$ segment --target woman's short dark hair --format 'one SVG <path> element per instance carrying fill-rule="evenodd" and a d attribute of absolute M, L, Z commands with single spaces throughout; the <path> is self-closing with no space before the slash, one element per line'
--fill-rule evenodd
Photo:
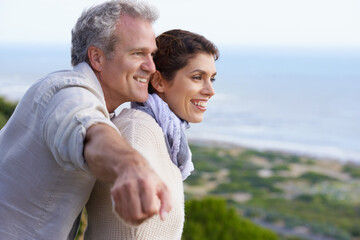
<path fill-rule="evenodd" d="M 156 42 L 158 50 L 154 56 L 154 61 L 156 68 L 161 74 L 164 79 L 170 82 L 175 76 L 176 72 L 186 66 L 191 58 L 195 57 L 196 54 L 201 53 L 206 53 L 213 56 L 216 61 L 219 57 L 219 52 L 217 47 L 210 41 L 203 36 L 198 34 L 183 30 L 178 29 L 174 29 L 163 33 L 156 38 Z M 155 91 L 149 83 L 149 92 L 151 93 Z"/>

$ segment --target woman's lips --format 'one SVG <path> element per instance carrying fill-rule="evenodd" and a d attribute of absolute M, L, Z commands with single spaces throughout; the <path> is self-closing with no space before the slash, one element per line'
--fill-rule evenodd
<path fill-rule="evenodd" d="M 207 107 L 206 109 L 207 104 L 207 100 L 191 100 L 191 103 L 196 107 L 202 111 L 206 111 Z"/>

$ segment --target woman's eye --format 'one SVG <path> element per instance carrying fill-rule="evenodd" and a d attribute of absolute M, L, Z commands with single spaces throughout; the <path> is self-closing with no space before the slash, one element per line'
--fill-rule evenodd
<path fill-rule="evenodd" d="M 195 80 L 201 80 L 203 78 L 200 76 L 193 76 L 192 78 Z"/>
<path fill-rule="evenodd" d="M 217 79 L 215 77 L 211 77 L 210 80 L 212 82 L 213 82 Z"/>

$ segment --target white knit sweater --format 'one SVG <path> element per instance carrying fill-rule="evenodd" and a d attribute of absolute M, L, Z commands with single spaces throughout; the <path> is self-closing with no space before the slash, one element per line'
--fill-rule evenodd
<path fill-rule="evenodd" d="M 119 218 L 112 210 L 112 204 L 110 194 L 111 185 L 103 182 L 97 181 L 91 195 L 86 207 L 88 215 L 88 224 L 85 235 L 85 239 L 99 240 L 104 239 L 128 240 L 132 239 L 141 240 L 177 240 L 181 239 L 184 221 L 184 195 L 182 177 L 179 169 L 172 162 L 169 156 L 163 134 L 161 129 L 154 119 L 149 115 L 141 111 L 132 109 L 123 109 L 121 113 L 113 120 L 114 124 L 118 127 L 123 137 L 138 151 L 146 158 L 150 165 L 154 170 L 162 179 L 166 183 L 172 194 L 172 209 L 165 221 L 160 220 L 159 214 L 154 216 L 140 225 L 135 227 L 127 224 Z"/>

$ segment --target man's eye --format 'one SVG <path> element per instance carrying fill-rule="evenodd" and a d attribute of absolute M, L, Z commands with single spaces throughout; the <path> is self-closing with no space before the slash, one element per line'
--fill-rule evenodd
<path fill-rule="evenodd" d="M 212 82 L 213 82 L 217 79 L 215 77 L 211 77 L 210 80 Z"/>
<path fill-rule="evenodd" d="M 195 80 L 201 80 L 203 78 L 200 76 L 193 76 L 192 78 Z"/>

